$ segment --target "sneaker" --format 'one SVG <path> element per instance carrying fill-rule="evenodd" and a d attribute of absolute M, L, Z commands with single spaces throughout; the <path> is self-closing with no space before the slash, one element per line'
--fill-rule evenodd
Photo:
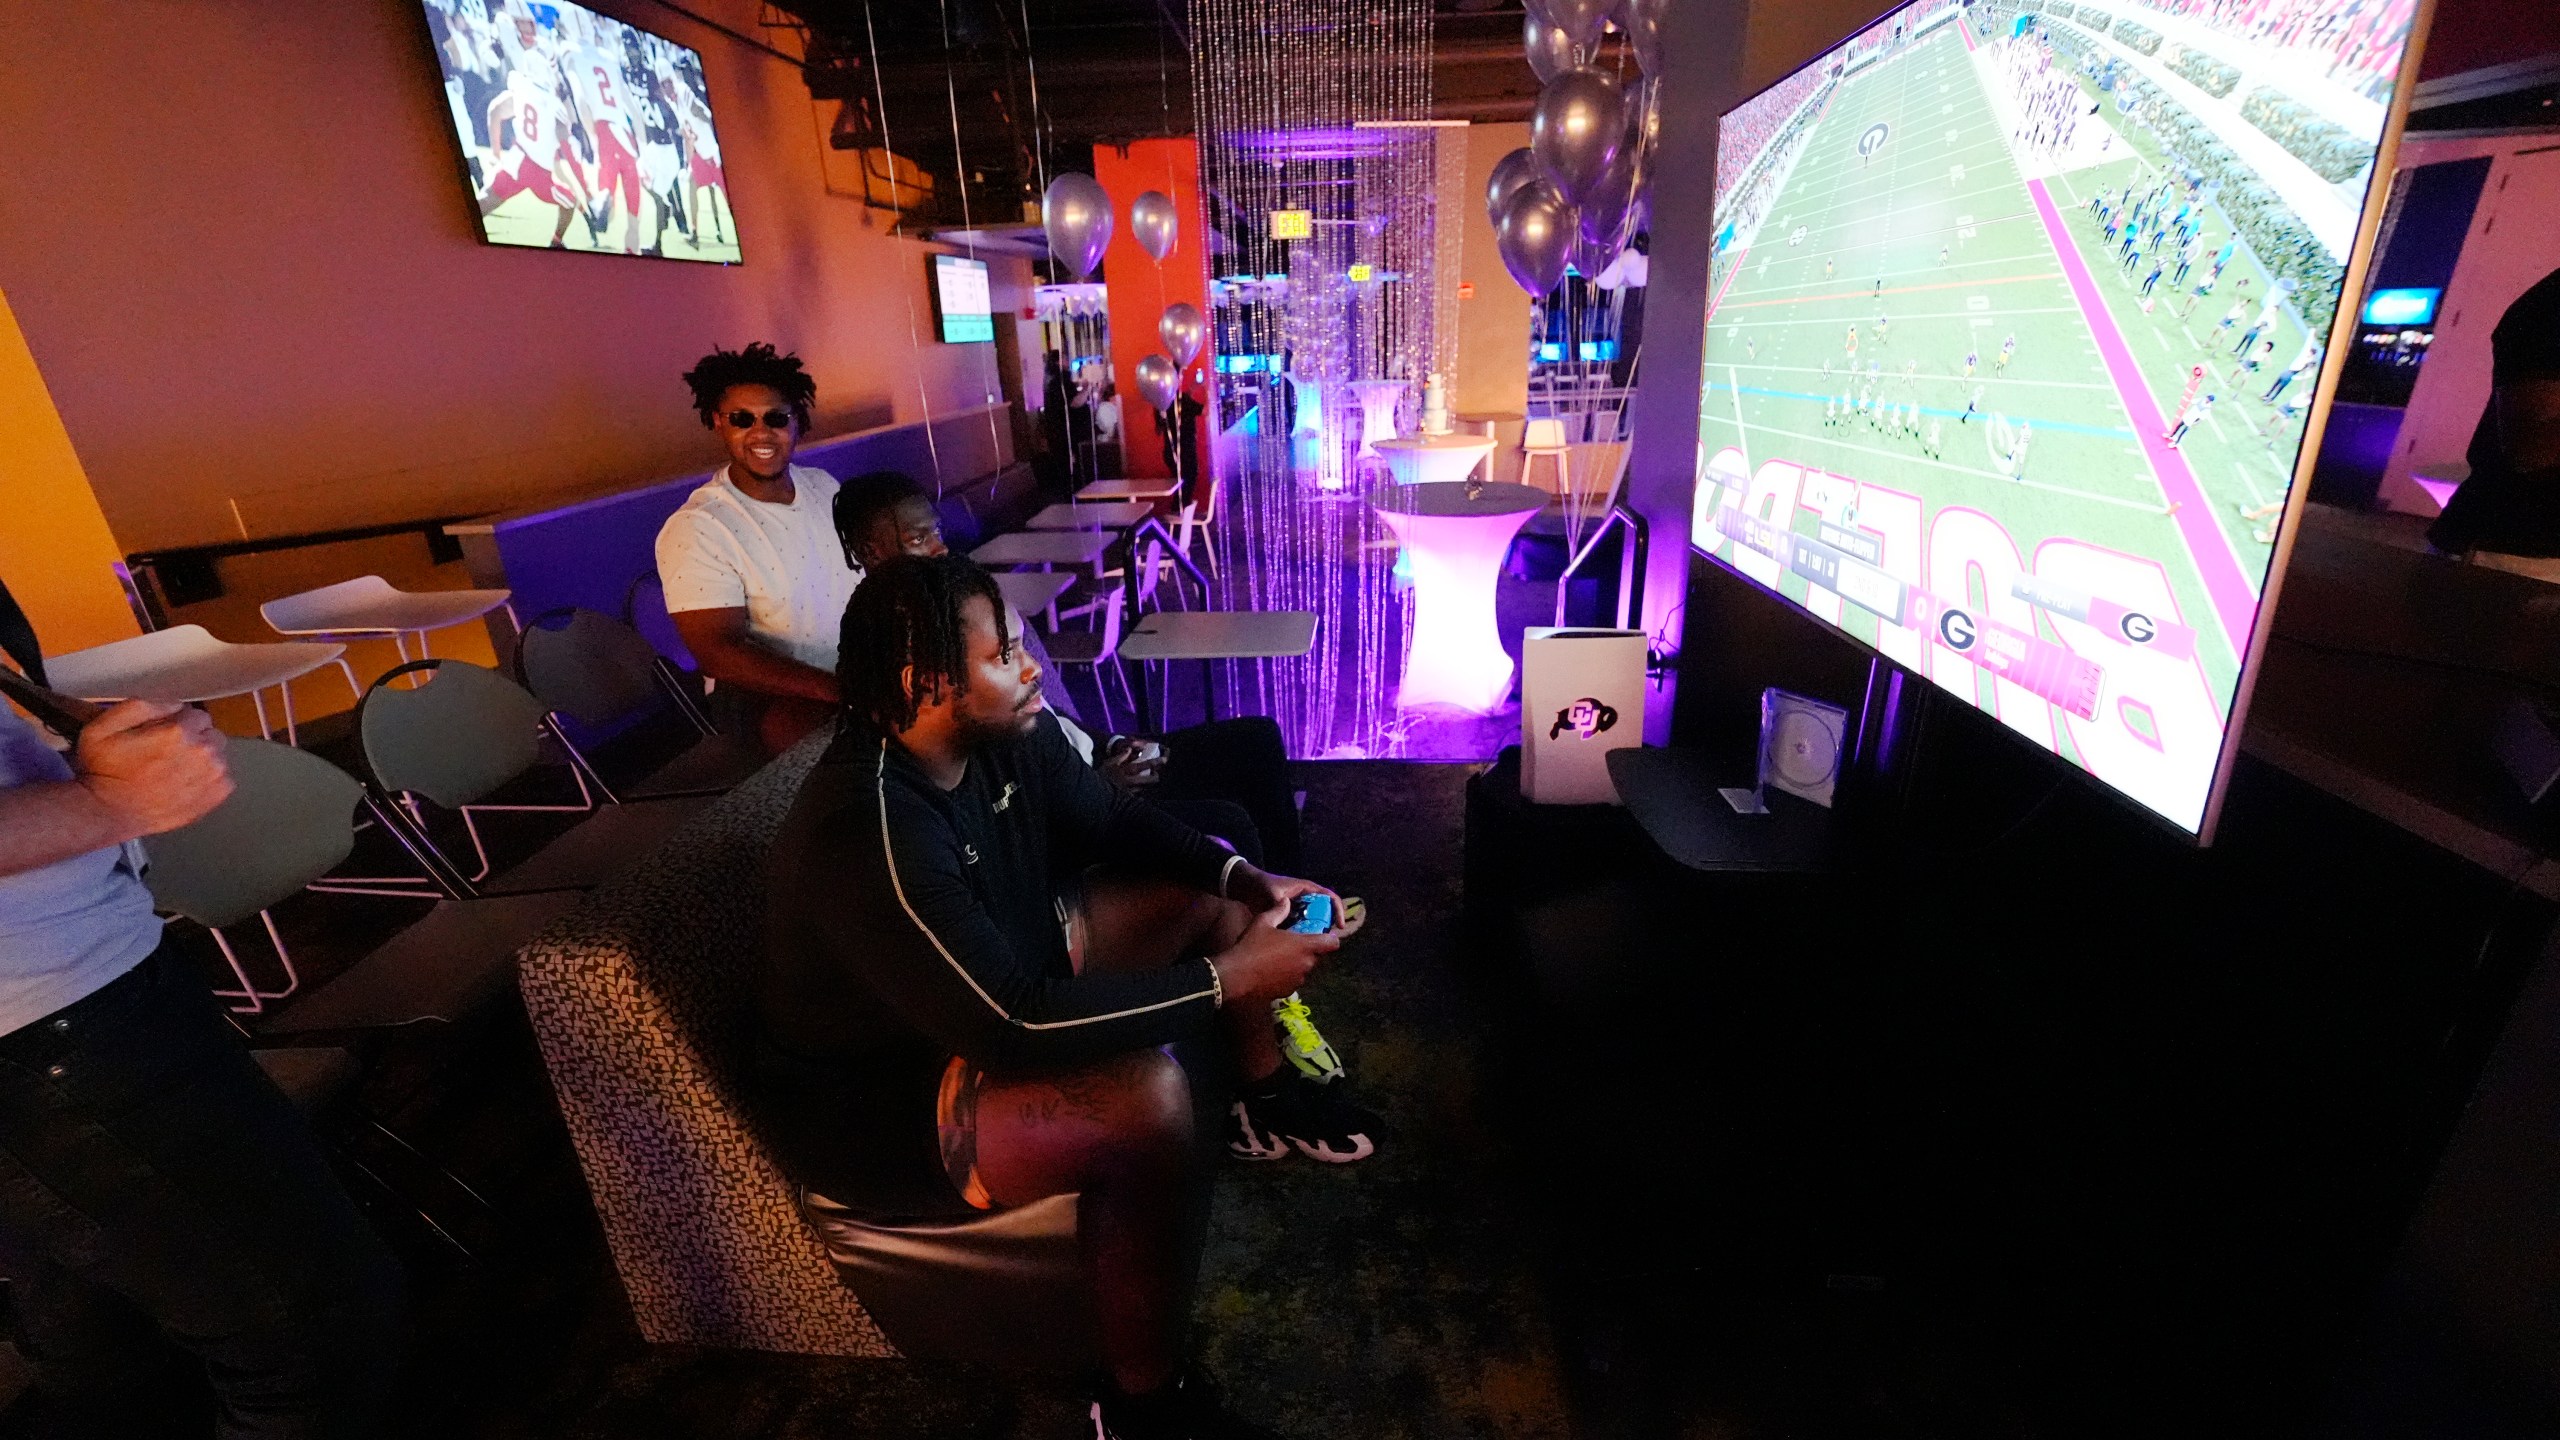
<path fill-rule="evenodd" d="M 1324 1163 L 1345 1164 L 1366 1158 L 1375 1152 L 1374 1137 L 1384 1133 L 1379 1117 L 1341 1098 L 1341 1087 L 1319 1085 L 1291 1071 L 1281 1071 L 1277 1090 L 1269 1096 L 1241 1095 L 1231 1104 L 1227 1126 L 1229 1150 L 1240 1158 L 1262 1161 L 1284 1158 L 1293 1147 L 1307 1157 Z"/>
<path fill-rule="evenodd" d="M 1282 1052 L 1299 1073 L 1318 1083 L 1328 1083 L 1343 1076 L 1344 1067 L 1337 1054 L 1309 1019 L 1307 1006 L 1295 992 L 1272 1004 L 1273 1017 L 1281 1033 Z"/>
<path fill-rule="evenodd" d="M 1093 1440 L 1279 1440 L 1275 1434 L 1230 1412 L 1215 1389 L 1199 1371 L 1186 1367 L 1169 1389 L 1137 1398 L 1121 1396 L 1107 1382 L 1098 1392 L 1089 1409 Z"/>

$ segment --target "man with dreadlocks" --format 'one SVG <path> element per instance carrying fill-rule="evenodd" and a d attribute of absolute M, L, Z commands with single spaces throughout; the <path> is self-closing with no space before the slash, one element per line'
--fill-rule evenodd
<path fill-rule="evenodd" d="M 772 928 L 757 991 L 760 1085 L 786 1172 L 826 1204 L 877 1217 L 967 1214 L 1076 1192 L 1109 1378 L 1093 1401 L 1095 1435 L 1119 1440 L 1253 1435 L 1182 1361 L 1187 1199 L 1197 1182 L 1191 1090 L 1161 1046 L 1224 1038 L 1253 1124 L 1317 1160 L 1352 1161 L 1372 1153 L 1376 1121 L 1283 1065 L 1269 1016 L 1271 1002 L 1296 990 L 1344 932 L 1301 934 L 1279 928 L 1296 896 L 1333 896 L 1312 882 L 1269 874 L 1134 794 L 1115 789 L 1077 756 L 1041 700 L 1041 670 L 1019 644 L 1020 623 L 985 570 L 946 555 L 892 558 L 871 571 L 845 613 L 838 666 L 846 705 L 843 731 L 806 782 L 771 851 Z"/>
<path fill-rule="evenodd" d="M 725 447 L 729 460 L 664 523 L 654 547 L 667 610 L 703 674 L 739 698 L 733 714 L 772 754 L 780 751 L 833 717 L 837 704 L 836 637 L 845 606 L 859 580 L 835 534 L 832 513 L 837 482 L 822 470 L 790 464 L 797 444 L 808 425 L 816 388 L 799 358 L 758 342 L 738 351 L 714 350 L 684 376 L 700 418 Z"/>

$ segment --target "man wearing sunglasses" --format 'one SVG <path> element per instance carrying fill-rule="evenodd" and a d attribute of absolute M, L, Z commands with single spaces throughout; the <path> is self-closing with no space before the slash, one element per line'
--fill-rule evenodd
<path fill-rule="evenodd" d="M 657 566 L 671 620 L 705 676 L 713 680 L 738 728 L 776 754 L 833 717 L 839 701 L 835 656 L 842 613 L 861 577 L 849 561 L 832 521 L 837 482 L 823 471 L 790 464 L 808 420 L 816 389 L 799 358 L 757 342 L 740 351 L 714 350 L 685 375 L 699 415 L 724 445 L 729 460 L 666 521 L 656 541 Z"/>

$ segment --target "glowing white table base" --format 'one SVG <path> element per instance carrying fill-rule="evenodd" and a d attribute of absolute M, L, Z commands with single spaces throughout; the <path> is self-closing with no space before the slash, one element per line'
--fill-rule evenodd
<path fill-rule="evenodd" d="M 1387 486 L 1370 492 L 1366 500 L 1403 544 L 1413 579 L 1415 607 L 1398 704 L 1404 708 L 1441 704 L 1479 715 L 1499 708 L 1509 694 L 1515 664 L 1501 644 L 1494 608 L 1498 575 L 1516 532 L 1551 498 L 1545 492 L 1517 484 L 1491 484 L 1474 489 L 1458 482 Z"/>
<path fill-rule="evenodd" d="M 1387 378 L 1349 381 L 1349 387 L 1356 395 L 1362 411 L 1362 422 L 1360 456 L 1369 457 L 1377 454 L 1377 442 L 1397 436 L 1396 410 L 1408 387 L 1407 382 Z"/>

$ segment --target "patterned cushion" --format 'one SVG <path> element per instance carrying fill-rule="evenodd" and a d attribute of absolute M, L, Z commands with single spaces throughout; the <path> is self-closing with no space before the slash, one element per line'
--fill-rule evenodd
<path fill-rule="evenodd" d="M 763 859 L 801 783 L 830 738 L 823 730 L 770 764 L 690 822 L 659 850 L 595 892 L 522 951 L 519 973 L 524 999 L 640 1330 L 647 1340 L 831 1355 L 893 1356 L 898 1353 L 830 1265 L 826 1249 L 797 1209 L 795 1193 L 739 1107 L 732 1062 L 744 1049 L 749 969 L 764 935 Z"/>

